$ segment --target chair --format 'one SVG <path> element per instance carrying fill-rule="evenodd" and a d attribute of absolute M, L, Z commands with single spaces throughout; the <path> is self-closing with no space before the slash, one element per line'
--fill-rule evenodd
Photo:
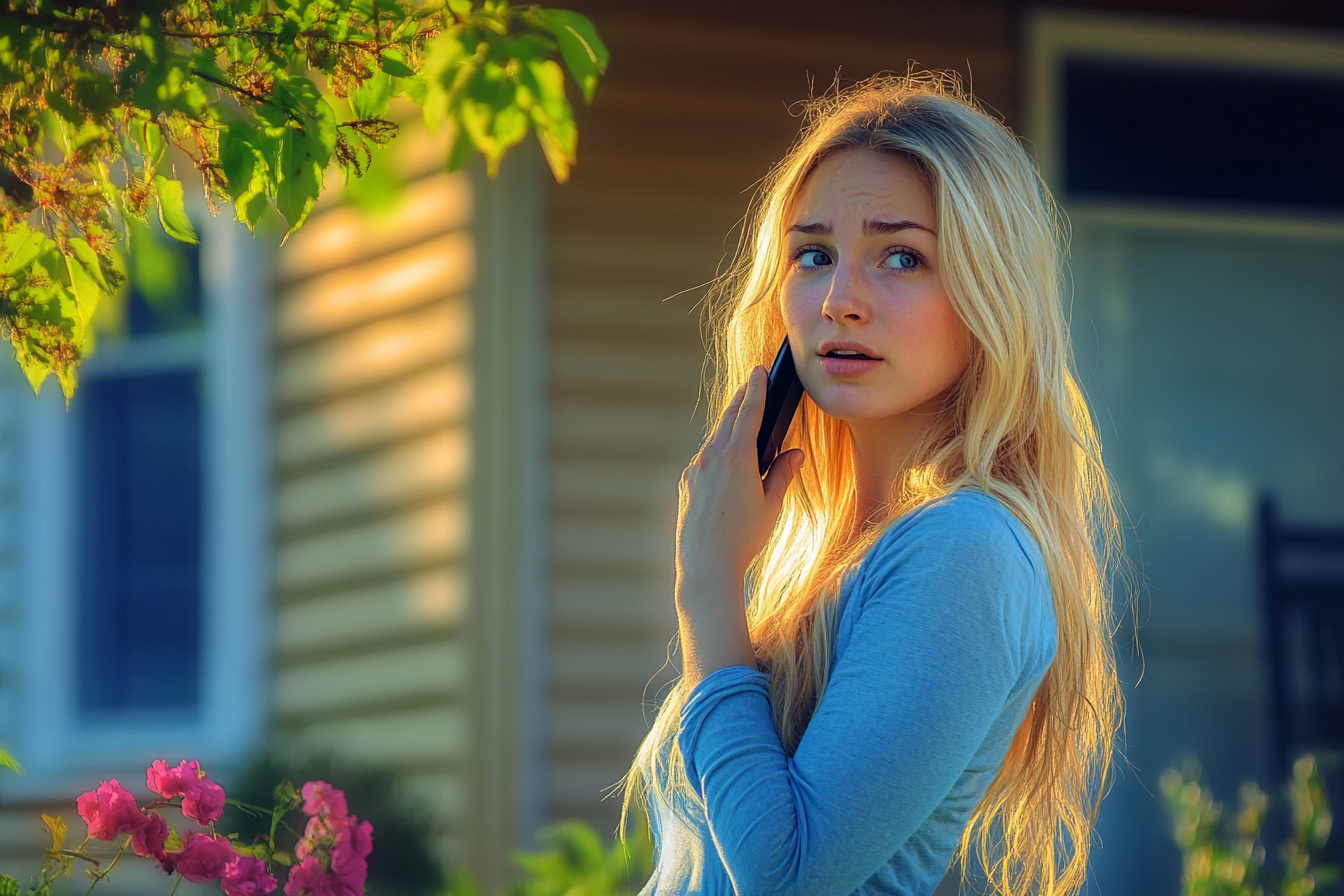
<path fill-rule="evenodd" d="M 1293 760 L 1309 750 L 1318 754 L 1344 750 L 1344 528 L 1313 527 L 1283 523 L 1272 497 L 1264 494 L 1259 501 L 1259 550 L 1264 619 L 1264 645 L 1273 730 L 1272 749 L 1276 769 L 1285 774 Z"/>

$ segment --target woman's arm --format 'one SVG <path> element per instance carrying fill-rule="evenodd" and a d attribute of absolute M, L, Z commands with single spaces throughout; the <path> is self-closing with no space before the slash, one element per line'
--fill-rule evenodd
<path fill-rule="evenodd" d="M 767 677 L 748 668 L 723 668 L 700 683 L 684 708 L 679 741 L 691 783 L 703 798 L 714 842 L 739 894 L 849 894 L 877 871 L 934 811 L 963 774 L 992 730 L 1006 745 L 1026 708 L 1025 697 L 1004 712 L 1013 690 L 1032 692 L 1049 659 L 1044 654 L 1023 655 L 1033 632 L 1053 633 L 1053 620 L 1040 576 L 1001 507 L 987 497 L 967 495 L 917 514 L 876 545 L 855 588 L 859 616 L 821 702 L 793 758 L 785 756 L 771 718 Z M 986 785 L 995 769 L 982 770 Z"/>

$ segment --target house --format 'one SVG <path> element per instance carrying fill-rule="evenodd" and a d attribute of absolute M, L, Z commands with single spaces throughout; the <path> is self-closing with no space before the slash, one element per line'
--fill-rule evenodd
<path fill-rule="evenodd" d="M 391 212 L 366 214 L 331 201 L 282 250 L 218 218 L 202 225 L 199 321 L 102 347 L 67 413 L 51 389 L 36 399 L 12 376 L 0 398 L 0 733 L 29 771 L 0 781 L 0 869 L 31 867 L 42 839 L 34 818 L 103 775 L 134 776 L 152 756 L 199 756 L 210 768 L 234 768 L 267 738 L 324 746 L 399 771 L 440 813 L 442 856 L 490 884 L 505 879 L 509 852 L 549 820 L 579 816 L 611 831 L 619 806 L 602 794 L 623 775 L 668 672 L 675 483 L 703 428 L 699 291 L 731 255 L 752 188 L 798 131 L 794 103 L 832 82 L 908 66 L 953 69 L 1032 146 L 1072 225 L 1073 325 L 1079 364 L 1129 516 L 1147 585 L 1118 639 L 1129 701 L 1126 761 L 1101 816 L 1093 878 L 1106 892 L 1142 894 L 1176 886 L 1178 861 L 1155 797 L 1157 775 L 1185 751 L 1197 751 L 1222 795 L 1251 775 L 1273 788 L 1254 556 L 1255 496 L 1271 490 L 1291 518 L 1344 526 L 1344 479 L 1336 446 L 1344 439 L 1344 178 L 1339 155 L 1344 108 L 1344 16 L 1338 4 L 1108 0 L 1032 9 L 996 0 L 920 4 L 683 1 L 664 8 L 595 0 L 571 4 L 594 19 L 614 59 L 593 106 L 579 110 L 580 162 L 569 184 L 555 186 L 530 148 L 507 158 L 498 179 L 441 173 L 442 147 L 409 126 L 395 161 L 409 183 Z M 1128 650 L 1136 615 L 1143 657 Z"/>

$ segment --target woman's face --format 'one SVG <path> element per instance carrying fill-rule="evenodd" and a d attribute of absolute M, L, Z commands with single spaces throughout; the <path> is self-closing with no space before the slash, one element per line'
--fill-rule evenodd
<path fill-rule="evenodd" d="M 810 174 L 795 202 L 787 238 L 788 264 L 782 288 L 782 311 L 802 382 L 811 399 L 827 414 L 853 422 L 884 419 L 935 410 L 969 364 L 971 338 L 945 292 L 938 266 L 938 224 L 930 191 L 914 164 L 903 156 L 853 148 L 829 156 Z"/>

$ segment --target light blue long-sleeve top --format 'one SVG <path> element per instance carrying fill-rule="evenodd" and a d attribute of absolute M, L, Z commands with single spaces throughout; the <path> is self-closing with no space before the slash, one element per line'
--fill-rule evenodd
<path fill-rule="evenodd" d="M 829 685 L 793 756 L 785 754 L 771 718 L 768 676 L 744 665 L 720 668 L 695 685 L 682 711 L 677 739 L 695 795 L 675 807 L 657 795 L 651 800 L 650 818 L 657 849 L 656 869 L 641 896 L 686 894 L 842 896 L 853 893 L 928 896 L 943 878 L 961 833 L 999 766 L 1056 651 L 1056 622 L 1041 552 L 1030 532 L 995 498 L 965 489 L 907 515 L 880 537 L 842 586 Z"/>

